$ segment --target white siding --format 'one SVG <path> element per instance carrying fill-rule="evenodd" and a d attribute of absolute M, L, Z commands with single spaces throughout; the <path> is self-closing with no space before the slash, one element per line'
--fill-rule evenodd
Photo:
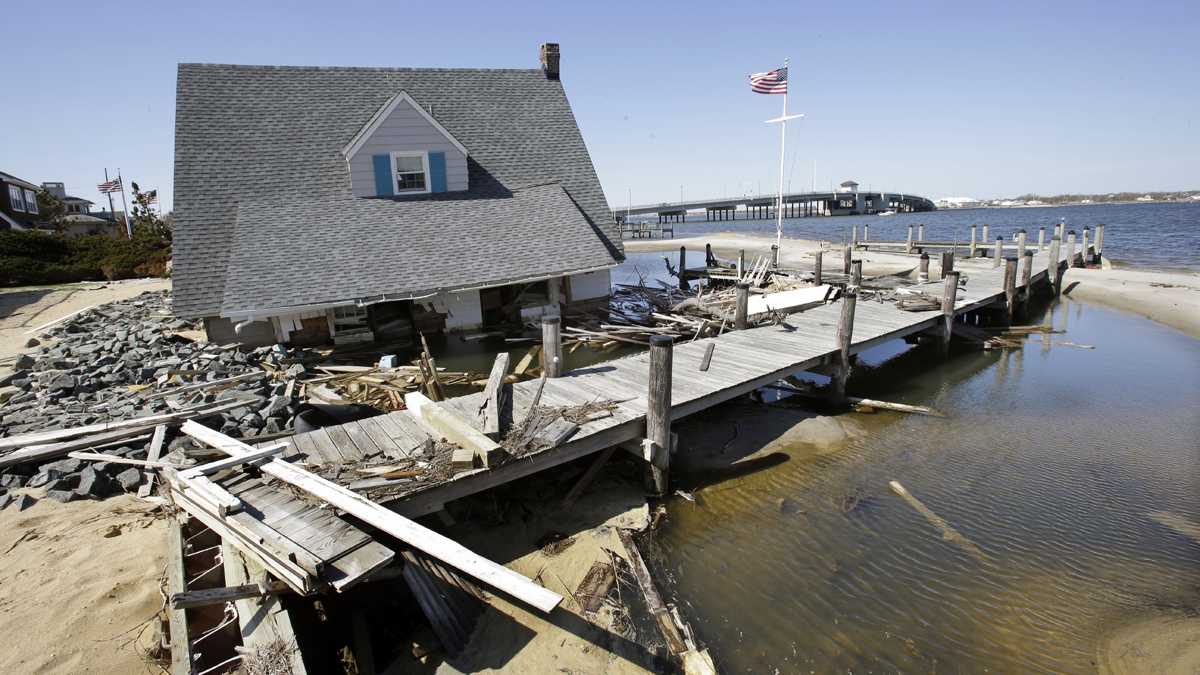
<path fill-rule="evenodd" d="M 420 300 L 419 303 L 427 306 L 432 305 L 434 310 L 447 315 L 446 322 L 446 329 L 464 329 L 480 327 L 483 321 L 479 290 L 468 290 L 458 292 L 438 294 L 427 300 Z"/>
<path fill-rule="evenodd" d="M 610 270 L 603 270 L 572 275 L 570 277 L 571 300 L 576 301 L 606 297 L 611 294 Z"/>
<path fill-rule="evenodd" d="M 440 151 L 445 152 L 447 191 L 464 191 L 468 189 L 467 166 L 466 156 L 460 151 L 436 128 L 427 121 L 406 101 L 402 101 L 363 144 L 350 162 L 350 174 L 353 192 L 357 196 L 375 196 L 375 180 L 372 159 L 373 155 L 401 151 Z"/>

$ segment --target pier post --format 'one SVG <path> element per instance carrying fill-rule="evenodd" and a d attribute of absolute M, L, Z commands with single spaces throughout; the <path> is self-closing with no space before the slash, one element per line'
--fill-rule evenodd
<path fill-rule="evenodd" d="M 555 378 L 560 377 L 562 366 L 561 333 L 560 334 L 561 318 L 557 316 L 542 316 L 542 369 L 548 378 Z"/>
<path fill-rule="evenodd" d="M 954 308 L 957 296 L 957 291 L 960 275 L 958 271 L 949 271 L 944 275 L 945 281 L 944 292 L 942 300 L 942 308 L 944 328 L 943 339 L 943 354 L 948 353 L 951 340 L 955 315 Z"/>
<path fill-rule="evenodd" d="M 858 243 L 858 228 L 856 224 L 852 224 L 851 239 L 851 245 L 855 247 Z"/>
<path fill-rule="evenodd" d="M 778 269 L 779 265 L 779 246 L 772 244 L 771 249 L 771 264 L 773 269 Z"/>
<path fill-rule="evenodd" d="M 985 223 L 982 225 L 981 244 L 981 248 L 986 256 L 986 251 L 987 245 L 989 241 L 989 225 Z"/>
<path fill-rule="evenodd" d="M 814 285 L 822 285 L 823 250 L 818 250 L 815 257 L 814 264 L 814 276 L 813 281 Z"/>
<path fill-rule="evenodd" d="M 929 281 L 929 257 L 928 253 L 922 252 L 919 259 L 919 266 L 918 283 L 924 283 Z"/>
<path fill-rule="evenodd" d="M 706 257 L 706 267 L 710 267 L 714 266 L 715 261 L 715 257 L 712 248 L 711 243 L 706 243 L 705 247 Z"/>
<path fill-rule="evenodd" d="M 852 254 L 852 246 L 845 246 L 843 250 L 843 274 L 849 275 L 850 273 Z"/>
<path fill-rule="evenodd" d="M 918 225 L 918 242 L 925 242 L 925 227 L 923 223 Z"/>
<path fill-rule="evenodd" d="M 1088 246 L 1090 230 L 1089 226 L 1084 226 L 1082 231 L 1081 246 L 1081 258 L 1080 267 L 1084 267 L 1086 268 L 1089 262 L 1089 255 Z"/>
<path fill-rule="evenodd" d="M 947 274 L 954 270 L 954 251 L 944 251 L 941 256 L 941 269 L 942 279 L 946 278 Z"/>
<path fill-rule="evenodd" d="M 1039 230 L 1038 239 L 1038 250 L 1045 250 L 1045 226 L 1040 226 Z"/>
<path fill-rule="evenodd" d="M 968 257 L 971 258 L 975 257 L 977 245 L 977 226 L 973 224 L 970 227 L 970 241 Z"/>
<path fill-rule="evenodd" d="M 748 322 L 748 312 L 749 284 L 745 282 L 738 282 L 736 286 L 735 327 L 738 330 L 743 330 L 747 328 Z"/>
<path fill-rule="evenodd" d="M 685 292 L 689 290 L 689 286 L 686 275 L 686 247 L 681 246 L 679 250 L 679 264 L 678 268 L 679 284 L 679 289 Z"/>
<path fill-rule="evenodd" d="M 1004 286 L 1008 323 L 1011 324 L 1015 315 L 1016 295 L 1017 259 L 1014 257 L 1005 258 L 1004 279 Z"/>
<path fill-rule="evenodd" d="M 862 241 L 865 245 L 869 243 L 869 224 L 864 224 L 863 229 L 863 236 Z"/>
<path fill-rule="evenodd" d="M 737 264 L 737 275 L 739 280 L 743 277 L 745 270 L 746 259 L 745 258 L 745 249 L 740 249 L 738 253 Z"/>
<path fill-rule="evenodd" d="M 1067 237 L 1067 268 L 1075 267 L 1075 252 L 1076 234 L 1074 230 L 1069 230 Z"/>
<path fill-rule="evenodd" d="M 851 272 L 849 284 L 856 288 L 861 287 L 862 279 L 862 260 L 853 260 L 851 264 Z"/>
<path fill-rule="evenodd" d="M 649 357 L 649 378 L 646 421 L 646 433 L 653 453 L 650 462 L 650 472 L 655 492 L 660 496 L 667 493 L 669 480 L 669 469 L 671 449 L 671 419 L 673 336 L 655 335 L 650 338 Z"/>
<path fill-rule="evenodd" d="M 850 349 L 852 338 L 852 333 L 857 296 L 857 288 L 848 287 L 841 300 L 842 304 L 837 330 L 838 364 L 832 379 L 835 402 L 840 405 L 845 403 L 845 389 L 850 370 Z"/>
<path fill-rule="evenodd" d="M 1001 263 L 1001 258 L 1003 257 L 1004 241 L 1002 235 L 995 238 L 995 244 L 993 258 L 993 267 L 999 267 Z"/>
<path fill-rule="evenodd" d="M 1017 232 L 1016 241 L 1018 260 L 1023 259 L 1025 254 L 1027 241 L 1027 235 L 1026 230 L 1022 228 Z"/>
<path fill-rule="evenodd" d="M 1058 235 L 1053 235 L 1049 247 L 1048 276 L 1048 280 L 1051 286 L 1052 293 L 1056 298 L 1061 290 L 1060 249 L 1061 241 Z"/>
<path fill-rule="evenodd" d="M 1023 256 L 1023 266 L 1021 270 L 1021 276 L 1020 285 L 1022 289 L 1022 309 L 1023 315 L 1026 311 L 1032 294 L 1032 287 L 1031 283 L 1032 275 L 1032 267 L 1034 259 L 1034 252 L 1028 249 Z"/>
<path fill-rule="evenodd" d="M 1102 264 L 1102 253 L 1105 224 L 1097 224 L 1096 229 L 1094 251 L 1094 257 L 1093 262 L 1098 265 Z"/>
<path fill-rule="evenodd" d="M 909 224 L 907 227 L 906 246 L 906 253 L 912 253 L 913 249 L 913 225 Z"/>

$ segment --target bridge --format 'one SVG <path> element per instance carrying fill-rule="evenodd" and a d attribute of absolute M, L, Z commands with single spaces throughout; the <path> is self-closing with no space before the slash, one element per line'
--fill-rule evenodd
<path fill-rule="evenodd" d="M 783 218 L 872 214 L 883 211 L 910 212 L 932 211 L 937 208 L 930 199 L 916 195 L 900 193 L 847 191 L 836 191 L 789 193 L 783 195 Z M 706 221 L 736 220 L 740 211 L 742 219 L 751 220 L 776 218 L 777 194 L 765 195 L 756 195 L 632 206 L 625 209 L 614 209 L 614 218 L 622 224 L 634 216 L 657 215 L 659 223 L 683 222 L 688 212 L 704 210 Z"/>

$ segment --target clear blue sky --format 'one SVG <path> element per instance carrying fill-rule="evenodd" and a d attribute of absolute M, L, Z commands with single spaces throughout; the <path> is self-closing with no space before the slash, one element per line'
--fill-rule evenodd
<path fill-rule="evenodd" d="M 938 197 L 1200 188 L 1200 2 L 1007 2 L 984 8 L 974 3 L 772 3 L 688 2 L 424 3 L 298 2 L 275 5 L 243 0 L 239 2 L 20 3 L 5 11 L 5 91 L 0 111 L 4 140 L 0 169 L 34 181 L 63 180 L 71 193 L 102 202 L 95 190 L 106 166 L 162 194 L 167 208 L 171 205 L 175 76 L 177 62 L 422 67 L 536 67 L 539 42 L 561 42 L 563 80 L 611 204 L 646 203 L 694 197 L 773 190 L 778 170 L 778 129 L 762 121 L 779 113 L 781 97 L 750 94 L 745 75 L 792 60 L 790 108 L 808 117 L 790 128 L 785 176 L 796 191 L 811 183 L 814 158 L 818 187 L 853 177 L 866 186 Z"/>

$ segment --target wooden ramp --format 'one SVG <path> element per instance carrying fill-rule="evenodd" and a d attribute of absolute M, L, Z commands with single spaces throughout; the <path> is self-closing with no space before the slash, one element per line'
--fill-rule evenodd
<path fill-rule="evenodd" d="M 541 400 L 542 406 L 573 406 L 600 400 L 619 401 L 613 416 L 585 423 L 562 445 L 514 459 L 494 469 L 475 469 L 435 482 L 395 481 L 384 494 L 368 492 L 369 497 L 411 517 L 433 512 L 451 501 L 627 441 L 640 441 L 645 435 L 649 369 L 647 352 L 568 372 L 546 381 Z M 829 362 L 837 356 L 836 334 L 841 308 L 841 300 L 788 316 L 784 324 L 725 333 L 720 336 L 679 343 L 674 347 L 671 418 L 675 420 L 706 409 L 788 376 Z M 286 438 L 307 457 L 309 464 L 343 464 L 379 458 L 426 460 L 427 434 L 408 410 Z M 893 303 L 859 298 L 854 315 L 851 354 L 881 343 L 942 325 L 941 310 L 912 312 L 898 309 Z M 956 316 L 1004 300 L 1004 266 L 993 267 L 990 259 L 956 260 L 957 269 L 966 281 L 955 304 Z M 483 394 L 474 394 L 434 404 L 454 410 L 482 430 L 479 411 Z M 524 419 L 539 383 L 535 380 L 511 385 L 512 419 Z M 1035 248 L 1030 286 L 1046 281 L 1048 254 Z M 368 482 L 348 471 L 337 479 L 355 490 L 390 485 L 385 481 Z M 710 343 L 715 347 L 708 370 L 700 371 L 700 364 Z M 944 284 L 941 280 L 931 282 L 925 292 L 940 298 Z"/>

